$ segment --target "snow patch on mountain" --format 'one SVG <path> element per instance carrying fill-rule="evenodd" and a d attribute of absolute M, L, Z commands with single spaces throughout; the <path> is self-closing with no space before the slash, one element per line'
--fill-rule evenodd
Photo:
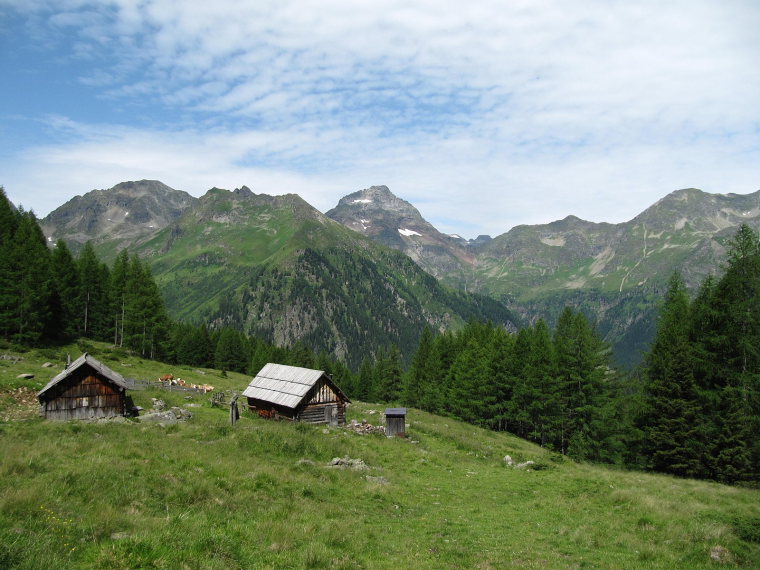
<path fill-rule="evenodd" d="M 413 230 L 399 228 L 398 231 L 401 235 L 408 237 L 416 235 L 421 237 L 423 235 Z"/>
<path fill-rule="evenodd" d="M 356 199 L 351 202 L 354 204 L 359 203 L 363 203 L 367 204 L 372 203 L 372 200 L 370 199 Z"/>

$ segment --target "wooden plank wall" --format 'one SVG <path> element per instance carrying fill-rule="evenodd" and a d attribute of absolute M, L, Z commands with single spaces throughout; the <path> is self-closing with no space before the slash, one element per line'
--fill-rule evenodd
<path fill-rule="evenodd" d="M 346 422 L 345 409 L 346 408 L 344 403 L 334 403 L 330 404 L 310 404 L 298 413 L 298 420 L 310 423 L 329 423 L 326 421 L 325 408 L 330 405 L 334 405 L 337 406 L 338 415 L 337 413 L 338 424 L 343 426 Z"/>
<path fill-rule="evenodd" d="M 90 375 L 83 378 L 70 378 L 65 380 L 47 395 L 51 397 L 41 403 L 41 414 L 47 418 L 59 420 L 80 419 L 121 416 L 125 414 L 125 394 L 112 384 L 94 375 Z"/>
<path fill-rule="evenodd" d="M 391 416 L 386 418 L 386 435 L 389 437 L 397 435 L 405 435 L 405 417 L 399 417 Z"/>

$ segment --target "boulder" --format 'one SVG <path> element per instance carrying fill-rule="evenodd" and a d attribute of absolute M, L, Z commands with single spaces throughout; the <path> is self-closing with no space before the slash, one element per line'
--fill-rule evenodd
<path fill-rule="evenodd" d="M 150 422 L 168 424 L 166 425 L 178 423 L 178 418 L 170 411 L 156 411 L 147 413 L 139 417 L 141 422 Z"/>

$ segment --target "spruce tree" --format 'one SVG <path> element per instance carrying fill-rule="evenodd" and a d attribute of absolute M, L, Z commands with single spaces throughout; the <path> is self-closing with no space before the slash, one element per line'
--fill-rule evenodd
<path fill-rule="evenodd" d="M 78 328 L 80 335 L 89 338 L 101 340 L 109 340 L 111 328 L 110 317 L 110 298 L 109 294 L 110 278 L 110 273 L 107 267 L 99 261 L 92 245 L 88 240 L 80 253 L 77 264 L 79 270 L 81 286 L 81 296 L 77 313 Z"/>
<path fill-rule="evenodd" d="M 10 243 L 8 270 L 11 276 L 8 299 L 13 303 L 8 309 L 8 320 L 6 324 L 10 331 L 12 340 L 22 344 L 33 344 L 39 341 L 49 326 L 50 313 L 51 277 L 50 253 L 33 213 L 29 212 L 21 214 L 17 229 Z"/>
<path fill-rule="evenodd" d="M 432 376 L 430 368 L 430 360 L 433 340 L 433 336 L 430 328 L 426 325 L 421 334 L 419 344 L 412 359 L 410 367 L 405 377 L 403 395 L 403 400 L 406 405 L 413 407 L 421 407 L 424 395 L 432 381 Z"/>
<path fill-rule="evenodd" d="M 51 256 L 51 266 L 53 289 L 52 303 L 56 306 L 50 311 L 60 316 L 56 320 L 56 326 L 53 332 L 55 338 L 63 340 L 70 340 L 76 337 L 79 323 L 78 317 L 81 300 L 81 286 L 80 275 L 75 261 L 65 241 L 58 240 Z"/>
<path fill-rule="evenodd" d="M 18 269 L 15 263 L 13 252 L 13 239 L 18 225 L 19 215 L 12 207 L 6 196 L 2 187 L 0 185 L 0 337 L 9 339 L 13 329 L 12 321 L 15 317 L 18 291 L 16 285 L 17 274 Z"/>
<path fill-rule="evenodd" d="M 676 271 L 670 279 L 667 293 L 659 316 L 656 336 L 646 360 L 645 412 L 642 424 L 644 433 L 643 447 L 650 468 L 657 471 L 692 477 L 703 473 L 704 436 L 699 421 L 700 416 L 699 401 L 694 378 L 694 357 L 689 337 L 689 297 L 682 277 Z"/>
<path fill-rule="evenodd" d="M 214 358 L 216 368 L 222 371 L 232 371 L 244 373 L 250 358 L 245 343 L 242 338 L 242 334 L 230 328 L 225 328 L 220 331 L 219 338 L 216 345 Z"/>
<path fill-rule="evenodd" d="M 760 472 L 760 440 L 750 435 L 760 433 L 760 245 L 757 233 L 745 224 L 741 226 L 729 244 L 727 265 L 725 272 L 716 285 L 712 301 L 711 314 L 714 318 L 714 331 L 709 348 L 709 356 L 712 360 L 712 378 L 707 379 L 713 401 L 717 400 L 716 410 L 721 416 L 716 421 L 718 434 L 711 455 L 715 457 L 722 456 L 724 460 L 716 460 L 714 476 L 722 480 L 749 480 L 757 477 Z"/>
<path fill-rule="evenodd" d="M 118 346 L 124 346 L 124 332 L 126 312 L 127 294 L 127 286 L 130 268 L 130 262 L 127 250 L 123 249 L 117 256 L 112 266 L 110 283 L 111 317 L 114 328 L 114 344 Z"/>
<path fill-rule="evenodd" d="M 488 358 L 488 366 L 493 394 L 493 409 L 489 412 L 491 427 L 498 431 L 505 431 L 510 422 L 511 402 L 514 396 L 515 387 L 517 383 L 517 372 L 520 366 L 515 356 L 515 338 L 503 329 L 498 329 L 491 343 Z"/>
<path fill-rule="evenodd" d="M 372 365 L 368 357 L 365 356 L 362 360 L 358 374 L 356 386 L 356 398 L 365 402 L 370 401 L 374 394 L 374 373 Z"/>

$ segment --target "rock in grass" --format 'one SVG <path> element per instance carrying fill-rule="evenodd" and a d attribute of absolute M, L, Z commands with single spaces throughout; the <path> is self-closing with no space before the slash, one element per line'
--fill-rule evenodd
<path fill-rule="evenodd" d="M 337 457 L 332 459 L 328 466 L 330 467 L 347 468 L 358 470 L 365 470 L 370 468 L 366 465 L 363 460 L 359 459 L 355 459 L 347 457 L 341 458 Z"/>
<path fill-rule="evenodd" d="M 710 551 L 710 559 L 713 561 L 724 564 L 730 563 L 732 561 L 732 557 L 730 551 L 722 546 L 717 545 L 712 547 Z"/>
<path fill-rule="evenodd" d="M 21 373 L 23 374 L 20 374 L 15 378 L 20 379 L 32 379 L 36 376 L 34 374 L 26 373 Z"/>
<path fill-rule="evenodd" d="M 379 485 L 387 485 L 390 483 L 389 482 L 385 477 L 381 476 L 372 476 L 368 475 L 365 477 L 368 482 L 375 483 Z"/>
<path fill-rule="evenodd" d="M 178 419 L 175 414 L 170 411 L 163 412 L 150 412 L 139 417 L 140 422 L 152 422 L 168 424 L 172 424 L 177 423 Z"/>

